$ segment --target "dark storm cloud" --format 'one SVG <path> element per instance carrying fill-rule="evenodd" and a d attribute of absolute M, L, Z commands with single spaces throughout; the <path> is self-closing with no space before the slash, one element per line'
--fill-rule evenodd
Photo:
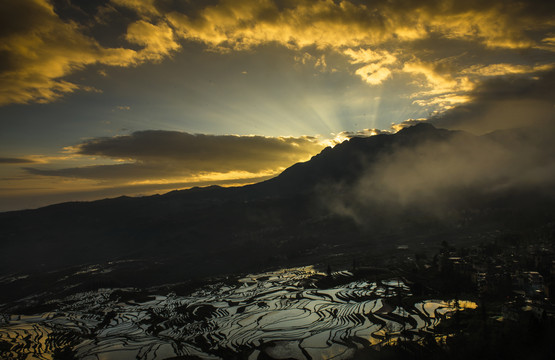
<path fill-rule="evenodd" d="M 190 134 L 185 132 L 150 130 L 137 132 L 130 135 L 107 138 L 98 138 L 87 141 L 75 147 L 76 153 L 81 155 L 98 156 L 132 162 L 128 163 L 59 169 L 44 169 L 26 168 L 27 172 L 38 175 L 70 177 L 90 179 L 158 179 L 179 176 L 193 176 L 205 173 L 225 173 L 234 171 L 254 173 L 267 172 L 274 172 L 278 169 L 289 166 L 298 161 L 306 160 L 312 155 L 320 151 L 324 146 L 312 137 L 301 137 L 295 138 L 281 137 Z"/>

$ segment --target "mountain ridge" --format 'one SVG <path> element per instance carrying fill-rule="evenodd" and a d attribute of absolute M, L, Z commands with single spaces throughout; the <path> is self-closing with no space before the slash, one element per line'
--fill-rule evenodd
<path fill-rule="evenodd" d="M 298 172 L 306 179 L 312 178 L 307 172 L 313 173 L 316 169 L 319 177 L 325 172 L 332 172 L 332 176 L 336 181 L 344 174 L 345 158 L 355 154 L 365 153 L 382 148 L 388 144 L 382 141 L 376 148 L 373 143 L 378 139 L 384 139 L 394 136 L 402 136 L 406 138 L 425 135 L 430 136 L 444 136 L 453 131 L 442 129 L 436 129 L 433 125 L 426 123 L 420 123 L 400 130 L 397 134 L 382 134 L 369 137 L 354 137 L 332 147 L 327 147 L 307 161 L 294 164 L 275 177 L 258 183 L 241 186 L 225 187 L 217 185 L 212 185 L 179 190 L 173 190 L 163 194 L 159 194 L 140 196 L 121 196 L 88 201 L 70 201 L 52 204 L 37 208 L 0 212 L 0 215 L 27 212 L 32 212 L 43 209 L 49 209 L 67 206 L 76 206 L 80 204 L 91 204 L 99 202 L 124 201 L 134 201 L 132 199 L 139 199 L 178 196 L 185 194 L 191 195 L 194 199 L 195 195 L 207 195 L 207 192 L 216 191 L 220 196 L 222 191 L 236 192 L 240 193 L 242 189 L 251 191 L 256 194 L 278 190 L 286 190 L 284 185 L 276 184 L 282 181 L 288 183 L 298 181 Z M 294 180 L 284 178 L 297 175 Z M 318 167 L 310 166 L 317 161 Z M 314 178 L 310 180 L 318 180 Z"/>
<path fill-rule="evenodd" d="M 133 198 L 125 196 L 88 202 L 63 203 L 32 210 L 0 213 L 0 274 L 53 270 L 65 267 L 114 261 L 144 260 L 152 266 L 143 276 L 154 283 L 177 278 L 192 278 L 229 272 L 250 271 L 271 266 L 284 266 L 318 262 L 337 253 L 358 254 L 368 251 L 388 251 L 398 243 L 433 244 L 441 239 L 455 241 L 499 232 L 514 231 L 525 233 L 546 225 L 555 219 L 555 194 L 543 191 L 554 188 L 549 183 L 512 185 L 508 182 L 531 166 L 528 158 L 520 159 L 518 172 L 495 167 L 497 163 L 516 163 L 514 154 L 525 147 L 509 150 L 504 142 L 517 136 L 509 132 L 494 141 L 462 132 L 435 128 L 431 124 L 422 123 L 402 130 L 395 134 L 350 139 L 332 148 L 326 148 L 306 162 L 293 165 L 276 177 L 257 184 L 226 188 L 215 186 L 169 192 L 165 194 Z M 481 164 L 475 164 L 488 154 L 479 152 L 486 149 L 496 156 Z M 542 149 L 543 144 L 533 144 L 533 150 L 551 154 L 552 148 Z"/>

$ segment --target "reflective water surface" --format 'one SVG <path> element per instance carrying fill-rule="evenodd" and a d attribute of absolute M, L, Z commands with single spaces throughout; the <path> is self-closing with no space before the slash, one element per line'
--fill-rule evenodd
<path fill-rule="evenodd" d="M 252 359 L 262 358 L 287 359 L 348 359 L 359 349 L 371 346 L 377 347 L 400 340 L 418 340 L 431 331 L 441 320 L 455 311 L 467 308 L 475 308 L 476 304 L 468 301 L 448 302 L 437 300 L 410 301 L 410 289 L 399 279 L 375 282 L 354 281 L 348 271 L 331 274 L 343 284 L 325 288 L 316 288 L 316 282 L 327 276 L 311 267 L 303 267 L 247 276 L 235 282 L 215 283 L 203 286 L 186 296 L 170 294 L 129 297 L 123 300 L 121 294 L 133 293 L 134 289 L 101 289 L 97 291 L 78 293 L 56 301 L 55 311 L 29 316 L 5 313 L 0 321 L 0 353 L 5 357 L 26 354 L 35 359 L 52 359 L 54 352 L 63 349 L 70 351 L 79 359 L 161 359 L 187 355 L 210 359 L 228 358 L 236 354 Z"/>

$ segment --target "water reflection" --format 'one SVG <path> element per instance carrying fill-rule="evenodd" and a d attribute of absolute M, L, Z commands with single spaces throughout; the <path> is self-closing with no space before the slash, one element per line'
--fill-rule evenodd
<path fill-rule="evenodd" d="M 344 284 L 324 289 L 316 288 L 316 282 L 326 276 L 310 266 L 247 276 L 232 284 L 217 283 L 204 286 L 187 296 L 171 294 L 132 298 L 122 302 L 122 289 L 104 289 L 93 292 L 80 293 L 57 301 L 55 312 L 31 316 L 9 315 L 0 329 L 0 340 L 5 346 L 4 356 L 28 354 L 37 359 L 51 359 L 55 349 L 69 347 L 79 359 L 157 359 L 186 355 L 209 359 L 227 358 L 232 354 L 240 353 L 253 360 L 259 357 L 304 359 L 319 358 L 349 359 L 357 349 L 394 343 L 400 339 L 418 340 L 432 331 L 441 320 L 458 310 L 477 307 L 475 303 L 460 300 L 448 302 L 440 300 L 410 301 L 410 289 L 399 279 L 379 282 L 351 281 L 349 272 L 338 272 L 333 276 L 345 278 Z"/>

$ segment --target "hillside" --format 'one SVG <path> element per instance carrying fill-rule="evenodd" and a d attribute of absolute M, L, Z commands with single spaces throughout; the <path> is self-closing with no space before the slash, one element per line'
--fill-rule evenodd
<path fill-rule="evenodd" d="M 148 264 L 140 277 L 130 276 L 117 281 L 158 283 L 174 279 L 193 278 L 225 273 L 246 272 L 270 267 L 314 263 L 339 253 L 347 255 L 392 250 L 398 244 L 420 244 L 423 248 L 436 247 L 442 241 L 479 241 L 480 237 L 503 232 L 531 233 L 555 220 L 554 175 L 550 172 L 554 151 L 546 136 L 538 138 L 534 133 L 518 131 L 491 134 L 479 137 L 466 133 L 437 129 L 428 124 L 419 124 L 394 134 L 351 139 L 332 148 L 327 148 L 307 162 L 294 165 L 275 178 L 255 185 L 231 188 L 212 186 L 138 198 L 122 197 L 89 202 L 64 203 L 37 209 L 0 214 L 0 274 L 51 270 L 78 265 L 133 260 Z"/>

